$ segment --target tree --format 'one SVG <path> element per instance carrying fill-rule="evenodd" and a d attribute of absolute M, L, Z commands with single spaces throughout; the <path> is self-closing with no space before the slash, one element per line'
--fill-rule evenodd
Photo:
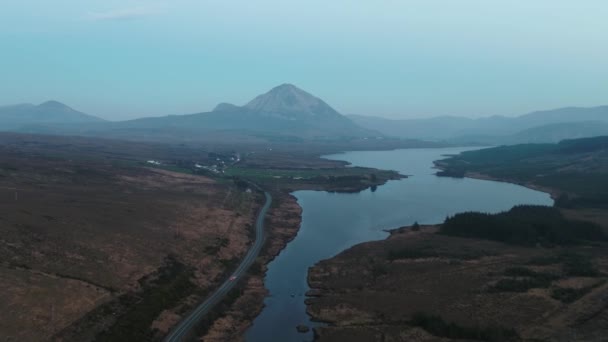
<path fill-rule="evenodd" d="M 411 227 L 412 230 L 414 231 L 418 231 L 420 230 L 420 226 L 418 222 L 416 221 Z"/>

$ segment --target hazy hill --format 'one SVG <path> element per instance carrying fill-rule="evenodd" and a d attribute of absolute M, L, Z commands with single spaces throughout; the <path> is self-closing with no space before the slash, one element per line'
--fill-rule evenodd
<path fill-rule="evenodd" d="M 462 117 L 447 116 L 435 117 L 427 119 L 390 119 L 378 117 L 357 115 L 349 115 L 348 117 L 361 126 L 378 131 L 389 136 L 402 137 L 406 137 L 416 139 L 432 139 L 441 140 L 461 134 L 463 130 L 471 128 L 475 126 L 475 120 Z"/>
<path fill-rule="evenodd" d="M 567 139 L 574 139 L 608 135 L 608 122 L 600 121 L 583 121 L 581 122 L 571 122 L 559 123 L 537 126 L 524 130 L 514 134 L 506 135 L 473 134 L 460 136 L 449 139 L 452 143 L 465 144 L 510 145 L 514 144 L 535 143 L 555 143 Z"/>
<path fill-rule="evenodd" d="M 571 107 L 552 110 L 535 112 L 517 117 L 494 116 L 485 118 L 473 119 L 461 117 L 438 117 L 426 119 L 395 120 L 365 116 L 349 116 L 352 120 L 364 127 L 376 130 L 387 135 L 393 136 L 423 139 L 448 140 L 456 142 L 500 143 L 547 142 L 554 142 L 559 140 L 593 136 L 605 134 L 606 124 L 608 124 L 608 106 L 588 108 Z"/>
<path fill-rule="evenodd" d="M 66 105 L 56 101 L 49 101 L 38 105 L 28 104 L 24 104 L 0 107 L 0 130 L 15 130 L 30 125 L 63 124 L 98 123 L 104 120 L 78 111 L 71 108 Z"/>
<path fill-rule="evenodd" d="M 597 136 L 608 135 L 608 121 L 584 121 L 582 122 L 575 122 L 559 123 L 534 127 L 520 132 L 509 137 L 510 141 L 524 143 L 550 142 L 552 143 L 567 139 L 573 139 Z"/>
<path fill-rule="evenodd" d="M 535 112 L 516 118 L 516 122 L 524 126 L 531 127 L 544 124 L 563 122 L 561 123 L 569 122 L 592 121 L 603 121 L 608 122 L 608 106 L 600 106 L 598 107 L 585 108 L 577 107 L 570 107 L 553 110 Z"/>

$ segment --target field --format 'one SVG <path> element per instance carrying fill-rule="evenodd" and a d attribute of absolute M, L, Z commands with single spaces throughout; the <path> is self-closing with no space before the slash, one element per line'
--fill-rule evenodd
<path fill-rule="evenodd" d="M 274 169 L 233 167 L 226 171 L 226 176 L 240 178 L 252 181 L 266 188 L 275 191 L 318 190 L 348 192 L 357 192 L 367 188 L 377 186 L 383 184 L 389 180 L 403 178 L 398 172 L 358 167 L 291 169 Z"/>
<path fill-rule="evenodd" d="M 250 243 L 251 227 L 260 202 L 259 194 L 246 192 L 233 185 L 219 183 L 207 177 L 187 175 L 137 166 L 137 159 L 117 158 L 110 153 L 112 149 L 100 144 L 98 152 L 77 141 L 63 141 L 63 148 L 29 137 L 31 144 L 0 144 L 0 232 L 0 268 L 2 288 L 0 333 L 9 339 L 34 341 L 54 338 L 81 341 L 101 339 L 102 333 L 120 332 L 120 322 L 130 321 L 133 328 L 131 335 L 120 333 L 126 341 L 144 335 L 156 339 L 173 324 L 185 310 L 220 281 L 233 262 L 242 256 Z M 159 296 L 165 286 L 179 286 L 181 292 L 170 301 L 139 307 L 133 303 Z M 182 284 L 169 284 L 162 276 L 168 272 L 174 278 L 184 277 Z"/>
<path fill-rule="evenodd" d="M 317 331 L 319 341 L 386 341 L 485 340 L 503 341 L 520 339 L 541 341 L 572 340 L 600 340 L 608 330 L 606 322 L 608 302 L 604 299 L 608 289 L 608 256 L 606 243 L 545 249 L 510 245 L 484 240 L 453 237 L 436 234 L 438 227 L 424 227 L 417 231 L 408 228 L 397 231 L 386 241 L 361 244 L 315 266 L 309 273 L 309 282 L 313 290 L 307 308 L 314 318 L 331 324 Z"/>

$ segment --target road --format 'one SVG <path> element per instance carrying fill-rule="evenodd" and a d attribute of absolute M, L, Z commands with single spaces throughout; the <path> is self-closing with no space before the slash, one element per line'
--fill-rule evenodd
<path fill-rule="evenodd" d="M 264 239 L 264 220 L 268 210 L 272 202 L 272 197 L 268 192 L 264 192 L 265 198 L 265 203 L 258 215 L 256 222 L 256 234 L 255 241 L 238 267 L 223 284 L 203 302 L 184 318 L 164 339 L 165 342 L 175 342 L 182 341 L 188 334 L 200 319 L 222 300 L 225 296 L 237 283 L 246 273 L 257 257 L 263 245 Z"/>

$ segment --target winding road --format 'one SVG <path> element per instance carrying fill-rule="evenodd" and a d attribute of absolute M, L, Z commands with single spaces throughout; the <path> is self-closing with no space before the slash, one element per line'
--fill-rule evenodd
<path fill-rule="evenodd" d="M 256 222 L 256 237 L 253 244 L 238 267 L 230 277 L 213 293 L 182 320 L 164 339 L 165 342 L 176 342 L 181 341 L 185 338 L 195 325 L 206 314 L 217 304 L 218 304 L 246 273 L 257 257 L 263 245 L 264 239 L 264 220 L 268 210 L 272 202 L 272 197 L 268 192 L 264 192 L 266 202 L 258 214 Z"/>

